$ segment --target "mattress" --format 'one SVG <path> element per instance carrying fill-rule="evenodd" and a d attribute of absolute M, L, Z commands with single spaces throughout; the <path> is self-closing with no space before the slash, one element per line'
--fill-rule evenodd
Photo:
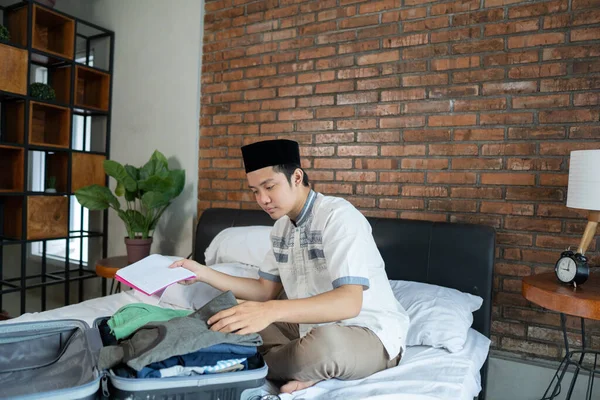
<path fill-rule="evenodd" d="M 356 399 L 380 399 L 427 400 L 436 399 L 459 400 L 471 400 L 476 397 L 481 389 L 480 370 L 489 352 L 490 340 L 475 330 L 470 329 L 464 349 L 454 353 L 426 346 L 412 346 L 407 348 L 400 365 L 394 368 L 374 374 L 366 378 L 352 381 L 329 380 L 321 382 L 312 387 L 290 394 L 281 394 L 280 399 L 287 400 L 316 399 L 314 400 L 337 399 L 349 400 Z M 157 305 L 159 298 L 150 297 L 133 290 L 129 290 L 116 294 L 94 299 L 48 311 L 36 313 L 27 313 L 17 318 L 0 322 L 9 323 L 62 319 L 79 319 L 91 326 L 96 318 L 111 315 L 124 305 L 135 302 L 141 302 Z M 277 388 L 272 384 L 268 384 L 263 387 L 263 393 L 277 394 Z"/>

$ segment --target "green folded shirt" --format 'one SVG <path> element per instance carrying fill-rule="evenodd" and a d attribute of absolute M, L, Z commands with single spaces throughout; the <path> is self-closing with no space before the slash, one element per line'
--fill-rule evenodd
<path fill-rule="evenodd" d="M 173 318 L 191 315 L 193 311 L 187 310 L 179 310 L 169 309 L 141 303 L 132 303 L 122 307 L 108 320 L 107 324 L 111 329 L 111 333 L 118 339 L 126 338 L 144 325 L 151 322 L 167 321 Z"/>

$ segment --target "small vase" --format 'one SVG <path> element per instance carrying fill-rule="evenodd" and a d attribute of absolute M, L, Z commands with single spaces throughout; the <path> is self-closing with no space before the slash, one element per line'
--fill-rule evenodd
<path fill-rule="evenodd" d="M 153 240 L 151 237 L 147 239 L 131 239 L 126 237 L 124 240 L 126 245 L 127 251 L 127 258 L 128 264 L 134 263 L 150 255 L 151 245 Z"/>
<path fill-rule="evenodd" d="M 47 188 L 45 191 L 45 193 L 57 193 L 56 189 L 54 188 Z"/>

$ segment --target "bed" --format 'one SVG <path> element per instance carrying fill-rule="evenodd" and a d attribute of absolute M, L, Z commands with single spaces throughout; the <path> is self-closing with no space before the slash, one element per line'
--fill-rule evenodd
<path fill-rule="evenodd" d="M 481 297 L 483 302 L 480 308 L 473 313 L 473 323 L 464 346 L 460 351 L 450 353 L 444 349 L 427 346 L 409 346 L 399 366 L 356 381 L 344 381 L 332 380 L 319 383 L 313 387 L 287 395 L 280 395 L 282 400 L 298 399 L 395 399 L 399 398 L 411 400 L 440 399 L 471 399 L 479 393 L 478 398 L 484 400 L 491 319 L 492 278 L 495 248 L 495 231 L 491 228 L 477 225 L 376 218 L 369 218 L 375 240 L 386 263 L 389 280 L 422 282 L 454 289 Z M 193 258 L 199 262 L 205 263 L 205 251 L 215 236 L 228 227 L 251 226 L 270 226 L 274 223 L 266 213 L 256 210 L 207 209 L 202 215 L 197 224 Z M 27 321 L 72 318 L 82 319 L 90 324 L 98 316 L 110 315 L 123 305 L 133 302 L 158 303 L 158 299 L 147 297 L 134 291 L 126 291 L 121 293 L 35 314 L 25 314 L 8 322 L 23 322 Z M 276 393 L 276 388 L 270 384 L 264 386 L 264 393 Z"/>

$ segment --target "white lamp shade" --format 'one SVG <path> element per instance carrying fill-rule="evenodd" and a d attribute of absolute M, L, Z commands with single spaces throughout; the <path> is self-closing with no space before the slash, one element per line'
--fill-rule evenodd
<path fill-rule="evenodd" d="M 570 162 L 567 199 L 567 207 L 581 209 L 600 211 L 600 150 L 579 150 L 577 151 L 572 151 L 570 157 Z"/>

